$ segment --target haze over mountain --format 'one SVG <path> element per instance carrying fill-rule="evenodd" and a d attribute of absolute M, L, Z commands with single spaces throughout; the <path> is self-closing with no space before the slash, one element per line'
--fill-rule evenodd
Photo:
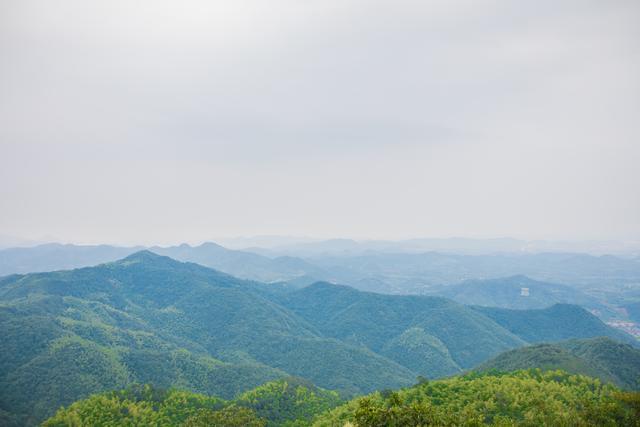
<path fill-rule="evenodd" d="M 448 286 L 443 286 L 438 289 L 434 289 L 433 293 L 452 299 L 462 304 L 517 309 L 526 309 L 545 308 L 558 303 L 565 303 L 578 305 L 596 312 L 600 315 L 607 317 L 618 315 L 615 311 L 598 299 L 574 287 L 546 282 L 537 281 L 521 275 L 496 279 L 472 280 Z"/>
<path fill-rule="evenodd" d="M 155 247 L 149 248 L 159 254 L 170 256 L 177 260 L 188 261 L 215 268 L 238 277 L 268 282 L 289 280 L 310 274 L 320 280 L 325 273 L 319 268 L 302 260 L 291 257 L 280 257 L 273 259 L 248 252 L 230 250 L 211 242 L 193 247 L 185 244 L 171 247 Z M 0 275 L 17 274 L 52 271 L 91 266 L 116 260 L 141 250 L 143 247 L 118 247 L 106 245 L 91 246 L 77 245 L 46 244 L 38 246 L 25 248 L 15 248 L 0 250 Z"/>
<path fill-rule="evenodd" d="M 211 242 L 197 246 L 183 245 L 164 247 L 151 247 L 153 251 L 185 261 L 196 262 L 240 277 L 269 282 L 302 279 L 305 285 L 319 279 L 350 284 L 361 289 L 390 293 L 422 293 L 433 285 L 448 285 L 470 279 L 499 278 L 517 275 L 525 275 L 538 280 L 587 287 L 598 285 L 599 290 L 612 286 L 617 287 L 640 281 L 640 260 L 613 256 L 598 256 L 576 253 L 510 253 L 486 255 L 468 255 L 434 252 L 408 253 L 393 253 L 369 251 L 364 255 L 318 255 L 306 258 L 299 256 L 267 256 L 245 251 L 231 250 Z M 54 270 L 87 266 L 115 260 L 141 249 L 141 247 L 87 246 L 47 244 L 41 246 L 0 250 L 0 275 Z"/>
<path fill-rule="evenodd" d="M 223 238 L 219 240 L 225 246 L 272 256 L 287 255 L 307 257 L 330 256 L 347 256 L 364 255 L 371 252 L 400 253 L 441 252 L 447 253 L 473 255 L 481 255 L 507 253 L 546 253 L 550 252 L 583 253 L 594 255 L 620 255 L 630 257 L 640 255 L 640 241 L 558 241 L 524 240 L 512 238 L 495 238 L 491 239 L 469 238 L 419 238 L 399 240 L 377 240 L 329 239 L 319 239 L 271 236 L 257 236 L 253 238 Z"/>
<path fill-rule="evenodd" d="M 170 426 L 199 427 L 310 427 L 521 426 L 640 427 L 637 359 L 640 331 L 640 0 L 467 0 L 309 1 L 287 0 L 0 0 L 0 427 Z M 493 359 L 494 367 L 524 370 L 485 373 L 471 371 Z"/>

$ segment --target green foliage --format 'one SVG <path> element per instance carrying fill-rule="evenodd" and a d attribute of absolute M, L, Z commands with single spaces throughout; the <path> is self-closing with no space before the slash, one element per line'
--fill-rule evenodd
<path fill-rule="evenodd" d="M 315 426 L 341 426 L 349 422 L 357 426 L 474 426 L 485 425 L 508 426 L 538 426 L 542 425 L 575 426 L 640 426 L 639 397 L 638 393 L 621 393 L 613 387 L 583 376 L 573 376 L 561 371 L 549 371 L 532 370 L 503 374 L 473 374 L 420 384 L 411 388 L 389 393 L 377 393 L 356 399 L 321 416 L 315 422 Z"/>
<path fill-rule="evenodd" d="M 183 423 L 191 417 L 195 417 L 204 410 L 213 411 L 223 408 L 224 402 L 220 399 L 177 390 L 163 391 L 146 385 L 133 387 L 122 391 L 93 395 L 86 399 L 74 403 L 67 408 L 60 409 L 55 415 L 43 423 L 43 427 L 83 426 L 94 425 L 131 426 L 178 425 Z"/>
<path fill-rule="evenodd" d="M 181 425 L 193 427 L 200 426 L 253 426 L 257 427 L 270 426 L 300 426 L 309 425 L 312 418 L 318 414 L 335 407 L 341 403 L 337 393 L 318 388 L 303 380 L 295 378 L 267 383 L 243 394 L 234 400 L 230 401 L 183 391 L 158 389 L 147 385 L 135 385 L 120 391 L 97 394 L 61 409 L 52 417 L 43 423 L 44 427 L 51 427 L 99 425 L 174 426 Z"/>
<path fill-rule="evenodd" d="M 259 416 L 268 420 L 268 425 L 288 425 L 297 422 L 296 426 L 308 422 L 316 415 L 336 406 L 342 401 L 336 392 L 324 390 L 316 387 L 309 382 L 299 378 L 289 378 L 287 379 L 269 383 L 242 394 L 235 400 L 236 404 L 253 409 Z"/>
<path fill-rule="evenodd" d="M 201 410 L 195 415 L 186 420 L 183 427 L 264 427 L 266 424 L 266 420 L 257 417 L 255 413 L 250 409 L 232 405 L 217 411 Z"/>

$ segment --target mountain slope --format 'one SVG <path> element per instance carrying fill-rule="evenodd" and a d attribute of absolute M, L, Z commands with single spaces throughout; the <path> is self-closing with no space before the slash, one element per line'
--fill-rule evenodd
<path fill-rule="evenodd" d="M 627 389 L 640 390 L 640 350 L 604 337 L 587 339 L 563 341 L 552 344 L 541 344 L 510 350 L 478 366 L 474 370 L 483 371 L 494 369 L 500 371 L 509 371 L 536 368 L 544 370 L 553 370 L 560 369 L 570 373 L 591 376 Z"/>
<path fill-rule="evenodd" d="M 281 303 L 306 320 L 324 334 L 353 344 L 366 346 L 375 352 L 379 352 L 411 368 L 420 374 L 431 378 L 456 373 L 462 368 L 467 368 L 504 350 L 525 344 L 520 339 L 479 313 L 444 298 L 415 296 L 393 296 L 363 292 L 347 287 L 320 282 L 284 296 Z"/>
<path fill-rule="evenodd" d="M 334 388 L 348 394 L 410 384 L 416 376 L 412 371 L 365 348 L 357 347 L 323 336 L 311 325 L 284 307 L 263 297 L 255 289 L 268 286 L 241 280 L 195 264 L 183 263 L 144 250 L 117 262 L 77 270 L 6 277 L 0 280 L 0 339 L 5 350 L 0 354 L 0 410 L 31 415 L 24 421 L 33 423 L 50 414 L 55 408 L 92 393 L 125 386 L 133 382 L 150 382 L 163 386 L 178 386 L 227 398 L 269 380 L 289 374 L 303 376 L 322 386 Z"/>
<path fill-rule="evenodd" d="M 591 362 L 605 368 L 614 378 L 614 383 L 623 388 L 640 390 L 640 350 L 629 345 L 611 340 L 603 337 L 594 339 L 582 340 L 571 340 L 558 343 L 558 345 L 575 355 Z"/>

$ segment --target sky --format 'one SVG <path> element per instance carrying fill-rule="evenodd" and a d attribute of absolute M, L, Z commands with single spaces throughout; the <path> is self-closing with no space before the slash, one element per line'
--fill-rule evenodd
<path fill-rule="evenodd" d="M 202 241 L 217 236 L 284 235 L 389 239 L 420 237 L 511 237 L 529 239 L 640 239 L 640 3 L 636 0 L 444 1 L 262 0 L 248 1 L 0 0 L 0 234 L 30 239 L 52 236 L 63 241 L 81 243 L 159 244 Z"/>

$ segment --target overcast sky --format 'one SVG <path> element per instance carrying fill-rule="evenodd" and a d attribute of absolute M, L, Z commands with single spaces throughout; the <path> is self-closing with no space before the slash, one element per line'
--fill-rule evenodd
<path fill-rule="evenodd" d="M 72 242 L 145 243 L 195 242 L 217 236 L 268 234 L 368 238 L 444 237 L 516 237 L 530 239 L 640 239 L 640 3 L 636 0 L 449 1 L 313 1 L 0 0 L 0 234 L 34 238 L 49 236 Z"/>

